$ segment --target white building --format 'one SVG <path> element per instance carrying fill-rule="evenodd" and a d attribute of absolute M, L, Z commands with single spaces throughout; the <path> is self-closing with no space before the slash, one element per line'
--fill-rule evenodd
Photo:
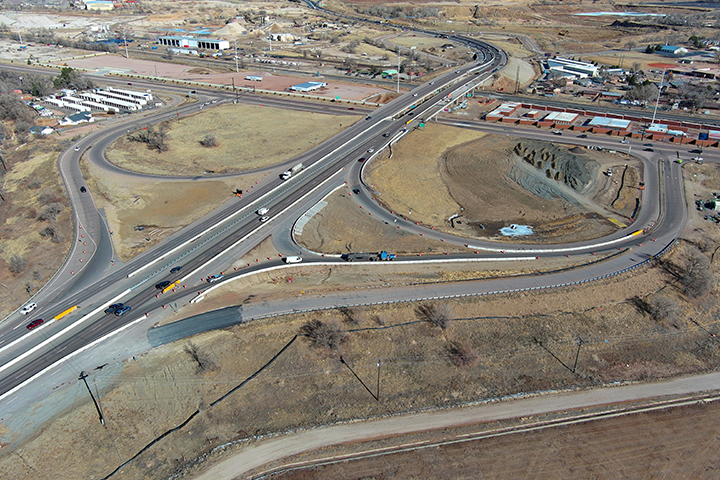
<path fill-rule="evenodd" d="M 559 72 L 564 76 L 568 76 L 580 78 L 596 77 L 597 75 L 599 67 L 592 64 L 558 57 L 559 58 L 548 59 L 548 69 L 551 71 L 555 71 Z"/>

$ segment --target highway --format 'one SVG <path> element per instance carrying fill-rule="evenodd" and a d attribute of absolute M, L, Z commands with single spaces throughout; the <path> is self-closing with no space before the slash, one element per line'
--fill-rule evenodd
<path fill-rule="evenodd" d="M 49 319 L 75 304 L 79 310 L 57 322 L 50 322 L 29 333 L 24 328 L 27 319 L 14 314 L 0 324 L 0 398 L 6 398 L 37 375 L 72 352 L 170 302 L 185 302 L 211 287 L 200 279 L 218 271 L 213 267 L 227 263 L 226 254 L 241 244 L 248 249 L 264 236 L 259 232 L 284 228 L 344 179 L 359 182 L 361 164 L 356 160 L 370 149 L 379 151 L 391 141 L 401 141 L 406 129 L 433 118 L 447 103 L 447 97 L 458 98 L 469 86 L 479 84 L 507 61 L 503 53 L 480 44 L 478 60 L 423 85 L 372 112 L 359 122 L 302 156 L 272 168 L 278 175 L 272 175 L 239 198 L 235 198 L 126 264 L 110 268 L 113 253 L 107 230 L 90 194 L 79 193 L 84 183 L 79 166 L 80 155 L 106 170 L 117 169 L 106 162 L 102 152 L 115 139 L 145 125 L 194 113 L 199 107 L 196 102 L 148 115 L 128 118 L 83 138 L 59 158 L 59 167 L 73 205 L 77 231 L 67 262 L 41 293 L 37 315 Z M 672 162 L 675 150 L 661 148 L 645 159 L 645 204 L 635 225 L 655 225 L 647 234 L 631 236 L 639 227 L 632 226 L 605 239 L 549 247 L 504 245 L 443 235 L 448 242 L 472 245 L 467 255 L 456 256 L 458 260 L 479 258 L 475 250 L 484 250 L 483 259 L 507 258 L 507 254 L 490 250 L 504 249 L 516 256 L 542 256 L 589 255 L 590 251 L 624 253 L 582 268 L 542 275 L 453 284 L 442 284 L 312 296 L 243 305 L 240 321 L 307 310 L 376 303 L 421 300 L 541 288 L 578 283 L 622 271 L 657 255 L 679 235 L 686 218 L 680 165 Z M 308 108 L 304 102 L 243 95 L 240 101 L 289 108 Z M 161 280 L 180 281 L 191 288 L 158 296 L 154 284 Z M 198 90 L 199 102 L 228 102 L 235 96 L 231 93 Z M 108 304 L 120 301 L 134 308 L 123 317 L 102 314 Z M 300 160 L 306 167 L 300 174 L 284 182 L 278 178 L 279 173 Z M 364 196 L 360 196 L 379 221 L 397 220 Z M 437 233 L 405 221 L 403 229 L 437 239 Z M 270 221 L 261 225 L 255 212 L 259 207 L 270 207 Z M 333 262 L 345 265 L 340 259 L 306 257 L 304 263 Z M 258 270 L 258 266 L 225 276 L 225 281 Z M 169 274 L 170 267 L 184 265 L 181 273 Z M 188 87 L 172 87 L 178 95 L 186 92 Z M 608 140 L 588 139 L 586 144 L 594 142 L 607 145 Z M 491 130 L 503 131 L 504 126 L 485 125 Z M 444 260 L 448 257 L 424 258 L 413 261 Z M 598 243 L 616 241 L 603 248 L 595 248 Z M 149 82 L 133 82 L 140 86 L 154 86 Z M 82 268 L 77 268 L 79 257 L 84 259 Z M 122 175 L 141 175 L 118 170 Z M 166 332 L 170 339 L 178 332 Z M 483 128 L 474 124 L 464 128 Z M 160 177 L 156 181 L 176 180 Z"/>
<path fill-rule="evenodd" d="M 364 192 L 354 197 L 376 220 L 392 222 L 412 233 L 458 245 L 469 245 L 467 255 L 400 258 L 410 266 L 415 262 L 493 260 L 535 262 L 538 258 L 570 256 L 589 260 L 586 267 L 548 273 L 452 284 L 444 283 L 298 296 L 267 302 L 249 302 L 233 308 L 235 312 L 209 328 L 216 328 L 260 318 L 318 309 L 482 295 L 571 285 L 609 276 L 635 267 L 660 254 L 679 237 L 687 217 L 681 165 L 673 161 L 678 150 L 685 155 L 690 147 L 659 144 L 653 152 L 644 152 L 637 140 L 631 143 L 635 155 L 643 162 L 646 187 L 639 216 L 631 226 L 599 240 L 551 246 L 502 244 L 442 234 L 393 215 L 372 200 L 371 189 L 362 182 L 362 169 L 368 163 L 356 161 L 371 149 L 378 153 L 391 142 L 402 141 L 407 132 L 423 120 L 454 123 L 444 119 L 434 120 L 448 102 L 447 97 L 457 98 L 471 85 L 479 84 L 507 61 L 504 53 L 474 40 L 454 38 L 474 43 L 479 59 L 420 86 L 376 110 L 358 108 L 354 112 L 338 105 L 317 105 L 291 99 L 241 95 L 242 103 L 352 115 L 365 114 L 365 118 L 312 150 L 283 164 L 260 170 L 272 173 L 252 189 L 239 185 L 245 192 L 123 265 L 115 265 L 110 236 L 90 193 L 79 192 L 85 184 L 78 164 L 82 155 L 101 169 L 129 176 L 153 177 L 121 170 L 105 161 L 103 152 L 114 140 L 142 126 L 195 113 L 200 105 L 215 100 L 219 104 L 234 100 L 233 92 L 197 89 L 199 102 L 122 118 L 83 138 L 60 156 L 58 163 L 75 215 L 76 233 L 67 261 L 36 299 L 40 307 L 33 317 L 52 318 L 76 304 L 79 308 L 59 321 L 47 323 L 29 333 L 24 327 L 29 319 L 14 313 L 0 323 L 0 399 L 6 399 L 71 353 L 172 302 L 185 303 L 217 287 L 201 280 L 227 266 L 240 250 L 247 251 L 270 232 L 284 237 L 289 249 L 285 254 L 301 253 L 290 237 L 291 223 L 326 194 L 346 181 Z M 214 467 L 200 478 L 230 478 L 273 459 L 344 440 L 368 440 L 380 434 L 398 434 L 497 418 L 506 418 L 679 392 L 692 392 L 719 388 L 716 374 L 647 385 L 569 393 L 450 412 L 416 415 L 316 430 L 273 440 Z M 584 146 L 593 145 L 621 150 L 616 138 L 593 136 L 583 140 L 566 134 L 560 139 L 545 131 L 478 122 L 463 122 L 459 127 Z M 193 318 L 148 332 L 153 345 L 166 343 L 203 330 Z M 284 268 L 280 260 L 225 274 L 224 283 L 269 268 Z M 304 264 L 330 264 L 342 268 L 354 268 L 337 258 L 315 256 L 303 251 Z M 123 301 L 134 309 L 123 317 L 102 314 L 107 304 Z M 189 288 L 159 294 L 153 285 L 162 280 L 179 281 Z M 306 168 L 288 181 L 281 181 L 278 174 L 300 161 Z M 206 176 L 154 177 L 159 182 L 214 177 Z M 259 223 L 256 209 L 269 207 L 269 222 Z M 188 87 L 162 85 L 165 90 L 184 96 Z M 615 254 L 594 263 L 593 252 Z M 153 82 L 133 81 L 140 88 L 157 88 Z M 718 155 L 705 153 L 706 161 L 718 162 Z M 182 271 L 170 274 L 170 269 L 181 264 Z"/>
<path fill-rule="evenodd" d="M 84 317 L 74 315 L 71 326 L 81 329 L 69 338 L 62 336 L 70 322 L 49 323 L 40 328 L 41 335 L 28 335 L 19 325 L 23 318 L 0 325 L 3 378 L 0 382 L 0 392 L 7 392 L 72 351 L 122 326 L 142 312 L 149 312 L 165 303 L 187 299 L 188 291 L 166 294 L 159 300 L 152 285 L 160 280 L 183 281 L 198 287 L 196 280 L 211 272 L 199 272 L 219 254 L 262 228 L 254 212 L 261 206 L 271 207 L 271 212 L 280 212 L 303 200 L 310 192 L 349 165 L 348 175 L 357 175 L 359 157 L 371 148 L 378 151 L 392 140 L 399 141 L 406 130 L 422 120 L 428 121 L 444 107 L 448 95 L 460 95 L 464 87 L 463 76 L 470 83 L 482 82 L 483 75 L 474 75 L 478 64 L 471 64 L 428 83 L 400 97 L 306 154 L 274 168 L 278 173 L 300 159 L 307 169 L 286 183 L 275 176 L 245 194 L 242 199 L 235 199 L 161 244 L 101 278 L 91 275 L 99 271 L 106 272 L 110 257 L 109 239 L 90 195 L 79 194 L 79 187 L 84 184 L 78 165 L 79 156 L 84 153 L 95 164 L 109 170 L 118 169 L 105 161 L 102 151 L 115 139 L 140 126 L 191 113 L 198 108 L 197 104 L 184 105 L 174 110 L 108 127 L 78 142 L 81 151 L 70 150 L 61 156 L 60 167 L 77 214 L 80 239 L 94 240 L 94 244 L 76 242 L 76 249 L 90 252 L 83 271 L 69 273 L 69 263 L 56 276 L 54 283 L 44 289 L 44 304 L 56 306 L 38 313 L 50 318 L 71 305 L 81 305 Z M 602 240 L 626 239 L 596 252 L 614 252 L 633 245 L 633 256 L 618 256 L 595 267 L 552 275 L 466 285 L 464 289 L 453 288 L 456 296 L 565 284 L 583 281 L 627 268 L 655 255 L 674 239 L 684 222 L 680 188 L 666 198 L 665 219 L 676 228 L 655 233 L 654 242 L 641 242 L 648 236 L 627 238 L 636 226 Z M 247 318 L 258 318 L 306 309 L 325 308 L 340 304 L 357 304 L 446 297 L 443 286 L 420 291 L 392 291 L 366 298 L 333 295 L 318 299 L 290 299 L 263 306 L 246 305 Z M 533 246 L 516 247 L 489 242 L 472 241 L 473 249 L 510 249 L 564 257 L 563 248 L 575 254 L 588 254 L 581 247 L 592 248 L 598 241 L 558 246 L 543 252 L 532 252 Z M 104 316 L 101 312 L 105 306 L 120 300 L 136 308 L 128 317 Z M 642 209 L 636 225 L 649 224 L 659 216 L 659 200 Z M 657 168 L 646 168 L 647 195 L 658 190 Z M 440 239 L 441 234 L 399 219 L 407 230 Z M 666 182 L 679 183 L 679 165 L 666 161 Z M 397 220 L 376 205 L 368 204 L 380 221 Z M 214 100 L 227 101 L 229 96 L 211 92 L 201 92 L 203 102 Z M 271 104 L 268 99 L 244 95 L 242 101 Z M 468 239 L 442 234 L 447 241 L 467 245 Z M 487 73 L 498 67 L 497 57 L 488 62 L 483 59 Z M 170 267 L 183 263 L 183 272 L 167 276 Z M 226 276 L 227 281 L 257 269 L 251 268 Z M 302 108 L 298 103 L 276 100 L 277 104 Z M 306 263 L 325 261 L 329 259 L 306 257 Z M 22 353 L 35 348 L 38 356 Z M 464 258 L 477 257 L 471 250 Z M 52 345 L 52 349 L 44 350 L 44 344 Z M 159 176 L 158 181 L 171 180 Z M 296 217 L 300 212 L 290 212 Z"/>

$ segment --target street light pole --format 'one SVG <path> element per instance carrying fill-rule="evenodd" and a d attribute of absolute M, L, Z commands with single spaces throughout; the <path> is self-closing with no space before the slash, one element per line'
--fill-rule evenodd
<path fill-rule="evenodd" d="M 400 73 L 400 51 L 398 51 L 398 60 L 397 79 L 397 93 L 399 94 Z"/>
<path fill-rule="evenodd" d="M 236 67 L 236 73 L 239 73 L 238 64 L 237 44 L 237 41 L 238 40 L 234 39 L 234 48 L 235 52 L 234 52 Z"/>
<path fill-rule="evenodd" d="M 655 118 L 656 118 L 656 114 L 663 85 L 666 70 L 664 67 L 662 75 L 661 82 L 658 93 L 651 123 L 651 128 L 654 124 Z"/>

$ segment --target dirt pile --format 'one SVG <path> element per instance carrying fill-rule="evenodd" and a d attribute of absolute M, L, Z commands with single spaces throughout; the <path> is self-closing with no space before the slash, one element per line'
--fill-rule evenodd
<path fill-rule="evenodd" d="M 568 150 L 543 142 L 524 141 L 516 144 L 513 149 L 513 153 L 530 165 L 543 172 L 547 178 L 563 183 L 582 194 L 587 192 L 597 174 L 600 164 L 589 158 L 578 155 Z M 549 189 L 539 188 L 529 188 L 532 192 L 544 198 L 553 198 L 546 196 Z"/>

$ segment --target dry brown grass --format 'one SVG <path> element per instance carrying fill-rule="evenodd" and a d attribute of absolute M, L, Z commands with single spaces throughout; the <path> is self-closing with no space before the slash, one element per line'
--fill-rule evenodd
<path fill-rule="evenodd" d="M 106 153 L 107 159 L 120 167 L 139 172 L 169 175 L 197 175 L 210 170 L 220 173 L 245 171 L 281 163 L 304 152 L 329 138 L 358 119 L 337 116 L 238 104 L 233 104 L 212 108 L 207 108 L 197 113 L 169 123 L 168 141 L 169 151 L 161 153 L 147 149 L 144 144 L 130 141 L 126 138 L 118 140 Z M 209 133 L 216 137 L 219 146 L 210 149 L 202 147 L 199 142 Z"/>
<path fill-rule="evenodd" d="M 36 480 L 53 478 L 67 471 L 84 478 L 105 474 L 170 426 L 178 425 L 200 405 L 204 411 L 179 432 L 168 437 L 130 465 L 117 478 L 145 479 L 168 475 L 212 446 L 252 435 L 435 406 L 445 406 L 508 394 L 619 380 L 629 380 L 701 371 L 715 366 L 720 360 L 718 352 L 702 347 L 710 340 L 706 332 L 683 322 L 672 328 L 657 324 L 623 299 L 656 292 L 665 281 L 659 269 L 585 286 L 582 290 L 563 290 L 447 302 L 454 315 L 445 331 L 417 319 L 412 304 L 368 308 L 352 314 L 358 326 L 346 324 L 346 338 L 336 354 L 315 350 L 306 339 L 300 338 L 266 371 L 215 408 L 207 405 L 259 368 L 312 318 L 325 322 L 342 321 L 342 312 L 323 312 L 264 321 L 194 337 L 192 341 L 198 354 L 211 357 L 220 369 L 197 372 L 197 362 L 176 346 L 161 347 L 128 365 L 116 388 L 102 395 L 109 431 L 98 428 L 90 401 L 47 427 L 42 435 L 23 446 L 22 459 L 14 454 L 0 460 L 0 470 L 11 478 L 20 478 L 32 464 Z M 340 354 L 362 379 L 374 379 L 380 359 L 382 402 L 375 402 L 339 361 Z M 572 363 L 579 337 L 585 341 L 578 365 L 579 378 L 573 375 L 534 342 L 537 338 L 558 357 Z M 470 354 L 462 369 L 455 365 L 452 350 L 459 344 Z M 42 459 L 61 448 L 75 452 L 73 456 L 53 455 L 52 467 Z M 695 306 L 683 304 L 683 316 L 696 316 Z M 708 319 L 718 309 L 704 307 Z M 704 321 L 705 329 L 718 328 L 709 320 Z M 377 317 L 388 327 L 378 331 Z M 599 304 L 598 299 L 614 299 Z"/>

